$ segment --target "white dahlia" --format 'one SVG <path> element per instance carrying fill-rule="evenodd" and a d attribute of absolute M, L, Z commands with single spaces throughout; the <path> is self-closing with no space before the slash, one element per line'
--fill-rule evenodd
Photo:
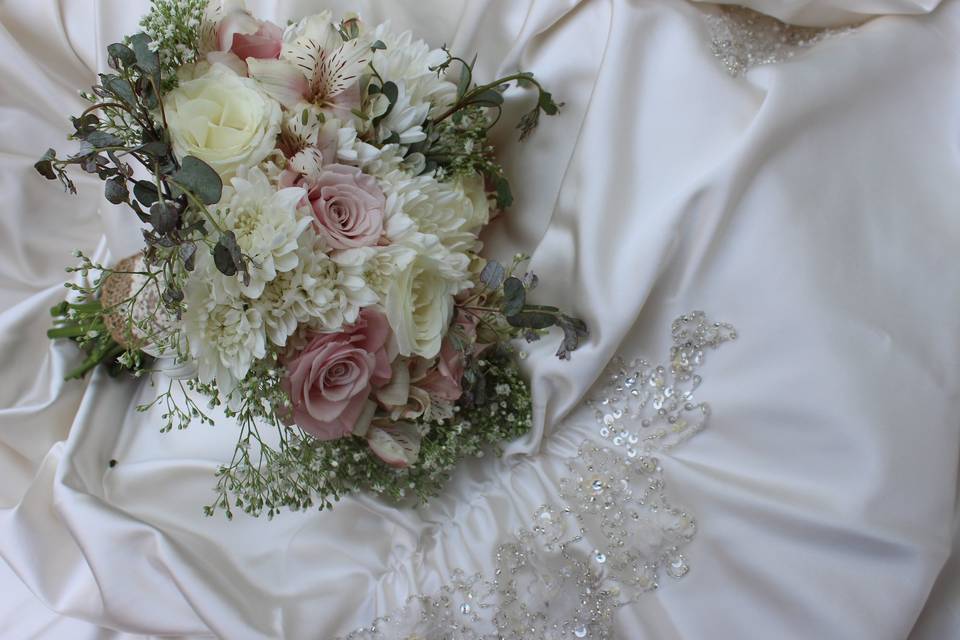
<path fill-rule="evenodd" d="M 217 285 L 232 296 L 243 295 L 251 299 L 259 298 L 266 284 L 282 273 L 294 269 L 298 263 L 298 238 L 310 224 L 310 218 L 298 214 L 297 207 L 306 194 L 304 188 L 292 187 L 278 190 L 272 186 L 268 177 L 258 168 L 254 168 L 241 177 L 234 178 L 230 187 L 224 188 L 223 195 L 215 213 L 221 227 L 234 232 L 242 253 L 252 259 L 253 264 L 249 266 L 250 282 L 245 285 L 239 276 L 224 276 L 218 273 L 214 275 Z"/>

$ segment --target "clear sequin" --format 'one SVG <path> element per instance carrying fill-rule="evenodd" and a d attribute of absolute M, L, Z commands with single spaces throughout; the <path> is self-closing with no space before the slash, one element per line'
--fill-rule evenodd
<path fill-rule="evenodd" d="M 652 453 L 675 446 L 703 428 L 710 411 L 705 403 L 693 401 L 693 392 L 703 380 L 693 373 L 705 360 L 705 351 L 737 337 L 729 324 L 708 321 L 703 312 L 693 312 L 676 319 L 671 326 L 672 342 L 668 365 L 654 366 L 640 358 L 628 363 L 615 357 L 601 386 L 587 402 L 600 426 L 601 441 L 586 440 L 566 463 L 567 473 L 560 480 L 556 503 L 540 505 L 532 514 L 530 529 L 521 529 L 495 545 L 493 575 L 468 574 L 457 568 L 438 594 L 410 596 L 403 608 L 345 636 L 346 640 L 385 640 L 395 638 L 454 638 L 468 640 L 510 640 L 579 638 L 612 639 L 615 610 L 660 587 L 660 574 L 680 579 L 691 570 L 682 550 L 696 534 L 696 519 L 667 496 L 661 463 Z M 647 430 L 640 435 L 633 431 L 638 425 Z"/>
<path fill-rule="evenodd" d="M 789 25 L 774 18 L 743 7 L 723 5 L 703 7 L 711 37 L 712 52 L 721 62 L 731 76 L 740 76 L 756 66 L 784 62 L 829 37 L 849 33 L 856 27 L 832 28 L 818 28 Z M 694 354 L 694 360 L 702 359 L 702 354 Z"/>

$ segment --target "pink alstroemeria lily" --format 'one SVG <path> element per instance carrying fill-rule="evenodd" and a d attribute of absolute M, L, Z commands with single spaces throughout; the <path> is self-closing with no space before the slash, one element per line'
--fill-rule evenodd
<path fill-rule="evenodd" d="M 364 38 L 355 38 L 345 42 L 329 19 L 329 11 L 288 29 L 279 60 L 247 59 L 250 76 L 259 81 L 265 91 L 290 110 L 304 102 L 324 107 L 349 109 L 359 105 L 359 80 L 371 58 L 371 48 Z"/>

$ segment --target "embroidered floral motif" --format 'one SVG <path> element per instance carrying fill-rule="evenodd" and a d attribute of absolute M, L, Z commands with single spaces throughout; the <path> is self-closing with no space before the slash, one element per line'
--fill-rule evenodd
<path fill-rule="evenodd" d="M 457 569 L 439 594 L 410 596 L 404 608 L 346 636 L 350 640 L 462 638 L 468 640 L 612 638 L 614 611 L 658 587 L 661 572 L 675 579 L 685 576 L 690 568 L 681 550 L 696 534 L 696 521 L 684 508 L 673 504 L 666 494 L 662 465 L 652 453 L 672 448 L 704 428 L 710 406 L 693 398 L 702 378 L 694 372 L 704 363 L 705 351 L 737 337 L 730 324 L 711 322 L 698 310 L 674 320 L 668 364 L 654 366 L 639 358 L 628 363 L 616 357 L 602 379 L 599 390 L 586 404 L 594 408 L 600 439 L 583 441 L 575 457 L 566 460 L 567 475 L 560 480 L 557 502 L 540 505 L 532 515 L 531 525 L 509 536 L 496 547 L 493 575 L 469 574 Z"/>
<path fill-rule="evenodd" d="M 730 75 L 736 77 L 742 75 L 755 66 L 784 62 L 829 37 L 853 32 L 854 27 L 836 28 L 824 28 L 804 27 L 787 24 L 774 18 L 740 6 L 723 5 L 703 7 L 711 37 L 712 52 L 721 62 Z"/>

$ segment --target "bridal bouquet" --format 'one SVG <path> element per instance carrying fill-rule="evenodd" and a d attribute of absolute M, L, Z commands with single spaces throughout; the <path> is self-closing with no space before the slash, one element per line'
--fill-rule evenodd
<path fill-rule="evenodd" d="M 474 63 L 383 25 L 367 26 L 356 15 L 335 18 L 328 10 L 282 27 L 258 19 L 232 0 L 155 0 L 140 33 L 107 47 L 111 71 L 84 97 L 91 105 L 72 121 L 80 151 L 64 159 L 50 149 L 35 166 L 41 175 L 77 192 L 65 169 L 72 164 L 104 181 L 107 201 L 128 207 L 143 227 L 144 251 L 107 267 L 78 252 L 71 297 L 53 310 L 52 338 L 71 338 L 88 354 L 70 377 L 81 377 L 98 364 L 152 377 L 157 399 L 138 409 L 158 412 L 165 431 L 197 421 L 213 424 L 212 412 L 218 406 L 239 425 L 234 458 L 217 471 L 216 499 L 204 511 L 241 509 L 251 514 L 329 505 L 345 493 L 363 489 L 396 498 L 433 496 L 458 461 L 525 432 L 532 422 L 529 388 L 519 373 L 513 339 L 536 340 L 552 326 L 563 330 L 558 356 L 565 359 L 588 333 L 585 324 L 554 307 L 530 304 L 526 297 L 537 281 L 520 255 L 507 265 L 481 258 L 479 232 L 512 201 L 510 186 L 487 136 L 501 114 L 505 91 L 512 83 L 536 91 L 536 105 L 519 120 L 520 139 L 561 107 L 530 73 L 518 72 L 482 85 L 473 78 Z"/>

